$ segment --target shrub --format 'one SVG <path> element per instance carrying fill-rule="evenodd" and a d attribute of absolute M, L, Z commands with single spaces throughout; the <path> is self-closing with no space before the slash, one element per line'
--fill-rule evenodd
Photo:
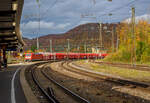
<path fill-rule="evenodd" d="M 127 62 L 131 61 L 130 60 L 131 54 L 129 50 L 125 47 L 122 46 L 122 48 L 120 48 L 118 52 L 111 54 L 104 59 L 104 61 L 112 61 L 110 62 L 114 61 Z"/>
<path fill-rule="evenodd" d="M 145 49 L 141 57 L 141 62 L 150 62 L 150 45 L 148 45 Z"/>
<path fill-rule="evenodd" d="M 143 54 L 146 48 L 146 44 L 143 42 L 141 41 L 137 43 L 136 53 L 136 57 L 137 61 L 141 61 L 141 57 Z"/>

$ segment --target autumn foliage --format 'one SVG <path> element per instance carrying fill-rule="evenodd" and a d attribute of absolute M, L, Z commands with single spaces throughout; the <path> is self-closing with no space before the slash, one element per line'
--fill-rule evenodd
<path fill-rule="evenodd" d="M 129 62 L 131 61 L 131 54 L 133 46 L 132 43 L 133 45 L 133 36 L 131 23 L 122 23 L 117 27 L 117 31 L 119 42 L 119 50 L 118 50 L 114 53 L 106 58 L 106 60 L 112 61 L 116 61 Z M 135 35 L 134 33 L 135 37 L 135 54 L 136 62 L 141 62 L 139 63 L 145 62 L 143 63 L 148 62 L 150 61 L 150 23 L 149 25 L 148 21 L 141 20 L 135 24 Z"/>

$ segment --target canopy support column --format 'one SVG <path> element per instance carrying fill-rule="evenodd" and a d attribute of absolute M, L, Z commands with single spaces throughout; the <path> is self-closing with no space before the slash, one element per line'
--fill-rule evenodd
<path fill-rule="evenodd" d="M 5 70 L 7 67 L 7 63 L 6 50 L 6 46 L 3 46 L 3 60 Z"/>
<path fill-rule="evenodd" d="M 0 71 L 2 68 L 2 59 L 1 48 L 0 49 Z"/>

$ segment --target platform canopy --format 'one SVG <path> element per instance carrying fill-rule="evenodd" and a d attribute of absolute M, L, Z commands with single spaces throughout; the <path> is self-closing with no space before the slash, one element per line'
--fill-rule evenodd
<path fill-rule="evenodd" d="M 11 51 L 12 49 L 12 51 L 17 49 L 18 48 L 22 47 L 24 44 L 23 40 L 22 39 L 22 35 L 20 31 L 20 23 L 22 12 L 24 0 L 0 0 L 0 48 L 6 47 L 6 49 Z"/>

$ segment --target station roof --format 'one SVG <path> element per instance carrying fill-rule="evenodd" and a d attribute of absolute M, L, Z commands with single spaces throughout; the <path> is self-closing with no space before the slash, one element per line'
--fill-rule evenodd
<path fill-rule="evenodd" d="M 22 12 L 24 0 L 0 0 L 0 47 L 6 46 L 7 50 L 14 50 L 24 45 L 24 43 L 22 39 L 22 35 L 20 31 L 20 23 Z"/>

